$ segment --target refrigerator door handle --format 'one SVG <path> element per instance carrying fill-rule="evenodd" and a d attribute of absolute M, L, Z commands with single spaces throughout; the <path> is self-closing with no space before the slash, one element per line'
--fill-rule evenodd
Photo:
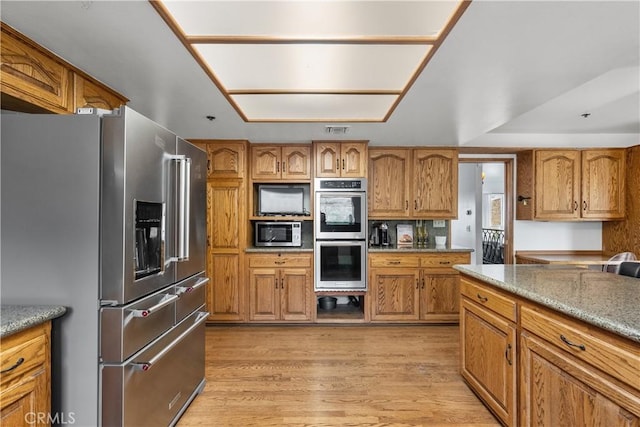
<path fill-rule="evenodd" d="M 204 278 L 199 278 L 197 282 L 192 286 L 176 286 L 176 295 L 180 296 L 181 295 L 187 293 L 189 293 L 203 286 L 209 282 L 209 278 L 207 277 L 202 277 Z"/>
<path fill-rule="evenodd" d="M 200 312 L 198 316 L 193 325 L 192 325 L 185 331 L 176 338 L 172 343 L 165 347 L 159 352 L 146 362 L 142 362 L 132 363 L 132 365 L 136 370 L 141 371 L 147 371 L 152 368 L 154 364 L 158 362 L 162 357 L 170 351 L 186 337 L 196 328 L 201 324 L 206 321 L 209 314 L 208 312 Z"/>
<path fill-rule="evenodd" d="M 179 158 L 178 162 L 180 166 L 179 201 L 178 226 L 178 261 L 188 260 L 189 258 L 190 208 L 191 198 L 191 158 Z"/>
<path fill-rule="evenodd" d="M 144 309 L 134 309 L 130 311 L 133 317 L 142 317 L 142 318 L 146 317 L 160 309 L 170 304 L 180 297 L 177 295 L 165 295 L 159 303 L 151 307 Z"/>

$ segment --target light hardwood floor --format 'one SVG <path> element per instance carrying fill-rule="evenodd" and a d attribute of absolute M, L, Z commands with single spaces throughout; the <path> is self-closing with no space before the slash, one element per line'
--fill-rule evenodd
<path fill-rule="evenodd" d="M 207 327 L 206 387 L 190 406 L 179 422 L 178 427 L 199 426 L 480 426 L 498 426 L 497 421 L 466 386 L 459 374 L 459 330 L 457 326 L 211 326 Z"/>

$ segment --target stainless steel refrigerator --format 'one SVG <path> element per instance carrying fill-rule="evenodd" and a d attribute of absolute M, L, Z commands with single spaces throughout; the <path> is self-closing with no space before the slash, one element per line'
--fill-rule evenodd
<path fill-rule="evenodd" d="M 206 177 L 206 153 L 126 106 L 107 115 L 41 115 L 2 113 L 1 118 L 1 185 L 0 300 L 2 304 L 54 304 L 68 307 L 66 315 L 54 321 L 52 335 L 52 420 L 73 420 L 75 425 L 90 426 L 98 425 L 157 426 L 174 424 L 204 384 L 204 329 L 205 313 Z"/>

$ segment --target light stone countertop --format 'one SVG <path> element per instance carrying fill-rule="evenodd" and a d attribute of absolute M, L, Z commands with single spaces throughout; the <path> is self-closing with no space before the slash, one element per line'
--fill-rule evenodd
<path fill-rule="evenodd" d="M 40 324 L 52 319 L 62 316 L 67 312 L 65 306 L 39 305 L 3 305 L 0 306 L 0 338 L 2 338 Z"/>
<path fill-rule="evenodd" d="M 575 318 L 640 343 L 640 279 L 572 266 L 511 264 L 512 265 L 457 265 L 453 267 L 459 271 L 493 286 Z"/>
<path fill-rule="evenodd" d="M 454 252 L 467 253 L 474 252 L 473 249 L 457 246 L 436 246 L 433 245 L 425 247 L 401 247 L 399 248 L 394 246 L 385 248 L 377 247 L 369 247 L 368 250 L 369 253 L 422 253 L 443 252 L 447 253 Z"/>

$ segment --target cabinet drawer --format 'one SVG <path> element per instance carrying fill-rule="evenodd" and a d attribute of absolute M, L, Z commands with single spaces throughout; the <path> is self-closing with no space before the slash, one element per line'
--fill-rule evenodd
<path fill-rule="evenodd" d="M 516 321 L 516 302 L 486 287 L 477 285 L 465 278 L 461 279 L 461 294 L 473 301 L 493 311 L 514 322 Z"/>
<path fill-rule="evenodd" d="M 419 256 L 411 256 L 386 254 L 384 255 L 370 255 L 370 267 L 419 267 L 420 263 L 419 260 Z"/>
<path fill-rule="evenodd" d="M 425 255 L 421 256 L 420 261 L 420 266 L 429 268 L 430 267 L 444 267 L 451 266 L 457 264 L 470 264 L 470 256 L 465 253 L 438 253 L 434 254 Z"/>
<path fill-rule="evenodd" d="M 7 372 L 0 374 L 0 383 L 3 390 L 4 390 L 20 380 L 23 376 L 39 366 L 45 364 L 48 350 L 46 330 L 42 328 L 32 328 L 16 334 L 2 340 L 2 352 L 0 352 L 0 370 Z"/>
<path fill-rule="evenodd" d="M 640 372 L 640 351 L 624 340 L 599 331 L 578 322 L 555 315 L 542 309 L 523 306 L 521 310 L 521 327 L 529 331 L 597 368 L 639 390 L 638 372 Z"/>
<path fill-rule="evenodd" d="M 279 254 L 277 255 L 253 256 L 249 256 L 249 268 L 260 267 L 311 267 L 311 256 L 304 254 Z"/>

